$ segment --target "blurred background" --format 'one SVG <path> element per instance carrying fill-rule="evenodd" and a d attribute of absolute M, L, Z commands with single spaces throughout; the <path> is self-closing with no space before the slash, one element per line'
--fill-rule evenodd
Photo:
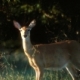
<path fill-rule="evenodd" d="M 23 51 L 22 46 L 21 37 L 19 31 L 15 28 L 13 24 L 13 20 L 14 20 L 18 21 L 21 25 L 22 26 L 28 26 L 30 22 L 34 19 L 35 19 L 37 24 L 36 25 L 31 31 L 31 41 L 33 45 L 38 44 L 43 44 L 47 43 L 47 44 L 64 40 L 78 40 L 76 41 L 80 42 L 80 2 L 77 0 L 78 1 L 67 0 L 63 1 L 65 0 L 0 0 L 0 70 L 1 68 L 0 73 L 3 74 L 3 72 L 7 71 L 7 72 L 11 69 L 17 70 L 17 71 L 21 72 L 21 70 L 24 71 L 28 69 L 28 70 L 30 69 L 31 71 L 31 68 L 28 63 L 27 59 Z"/>

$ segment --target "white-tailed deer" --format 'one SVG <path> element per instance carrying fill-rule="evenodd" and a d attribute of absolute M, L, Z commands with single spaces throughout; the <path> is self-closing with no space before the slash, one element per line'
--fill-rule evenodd
<path fill-rule="evenodd" d="M 36 25 L 36 21 L 34 19 L 29 25 L 27 29 L 25 26 L 21 27 L 21 26 L 17 21 L 13 21 L 15 27 L 20 31 L 22 40 L 23 47 L 25 54 L 27 57 L 31 66 L 32 66 L 36 73 L 36 80 L 42 80 L 43 73 L 44 69 L 52 68 L 53 69 L 61 69 L 65 67 L 71 76 L 73 80 L 78 80 L 80 79 L 77 74 L 77 71 L 75 70 L 80 70 L 80 44 L 77 42 L 73 40 L 68 40 L 60 42 L 50 44 L 46 44 L 32 45 L 31 41 L 30 40 L 30 32 L 32 28 Z"/>

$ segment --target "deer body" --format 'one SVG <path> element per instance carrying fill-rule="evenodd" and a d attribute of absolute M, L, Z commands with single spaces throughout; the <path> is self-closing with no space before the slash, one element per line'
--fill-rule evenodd
<path fill-rule="evenodd" d="M 31 66 L 32 66 L 36 73 L 36 80 L 42 80 L 43 73 L 44 69 L 61 69 L 65 67 L 67 69 L 73 80 L 79 80 L 76 70 L 76 69 L 79 70 L 80 70 L 80 44 L 77 42 L 73 40 L 70 41 L 70 40 L 59 42 L 58 43 L 46 44 L 32 45 L 31 41 L 30 40 L 30 30 L 33 29 L 31 28 L 35 26 L 35 21 L 32 21 L 29 26 L 29 28 L 23 27 L 21 28 L 20 24 L 18 22 L 14 21 L 14 23 L 15 27 L 19 29 L 20 31 L 21 29 L 21 34 L 23 47 L 25 54 L 27 57 Z"/>

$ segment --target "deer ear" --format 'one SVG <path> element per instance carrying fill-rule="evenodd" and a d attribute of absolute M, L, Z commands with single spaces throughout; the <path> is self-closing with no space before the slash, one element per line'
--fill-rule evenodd
<path fill-rule="evenodd" d="M 32 20 L 29 25 L 29 27 L 34 27 L 36 24 L 36 20 Z"/>
<path fill-rule="evenodd" d="M 20 29 L 21 27 L 21 26 L 18 22 L 14 20 L 13 23 L 15 27 L 15 28 Z"/>

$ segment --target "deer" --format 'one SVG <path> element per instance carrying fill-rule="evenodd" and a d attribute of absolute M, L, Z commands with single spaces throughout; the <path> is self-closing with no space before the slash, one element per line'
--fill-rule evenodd
<path fill-rule="evenodd" d="M 43 78 L 44 69 L 49 69 L 60 70 L 64 68 L 66 69 L 72 78 L 72 80 L 78 80 L 80 79 L 77 73 L 77 70 L 80 71 L 80 43 L 75 40 L 66 40 L 54 43 L 46 44 L 39 44 L 33 45 L 31 42 L 30 36 L 30 32 L 32 29 L 36 24 L 36 20 L 32 20 L 28 26 L 27 27 L 25 26 L 21 26 L 20 23 L 14 20 L 13 23 L 16 29 L 17 28 L 20 32 L 20 36 L 21 34 L 23 48 L 24 52 L 28 59 L 30 65 L 35 71 L 36 77 L 35 75 L 36 80 L 42 80 Z"/>

